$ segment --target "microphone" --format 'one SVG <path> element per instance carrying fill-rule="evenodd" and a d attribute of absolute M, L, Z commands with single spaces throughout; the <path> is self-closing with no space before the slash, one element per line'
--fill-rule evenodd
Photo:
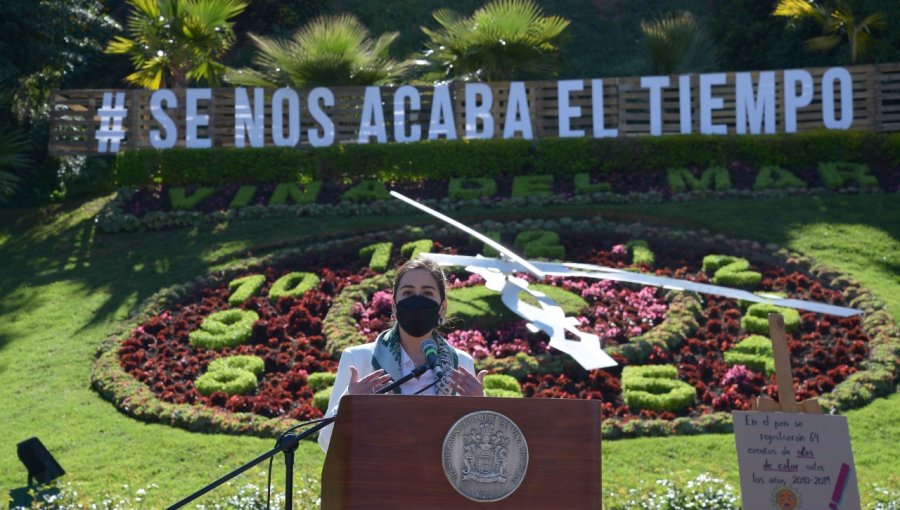
<path fill-rule="evenodd" d="M 432 370 L 436 377 L 439 379 L 443 377 L 443 371 L 438 361 L 438 350 L 435 341 L 430 338 L 421 343 L 421 349 L 426 359 L 425 365 Z"/>

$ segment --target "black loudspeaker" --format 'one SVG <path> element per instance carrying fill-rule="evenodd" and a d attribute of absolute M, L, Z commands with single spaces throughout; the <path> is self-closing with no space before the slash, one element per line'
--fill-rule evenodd
<path fill-rule="evenodd" d="M 25 466 L 28 472 L 29 484 L 35 479 L 39 484 L 47 483 L 65 474 L 63 469 L 37 437 L 33 437 L 17 444 L 17 449 L 18 457 Z"/>

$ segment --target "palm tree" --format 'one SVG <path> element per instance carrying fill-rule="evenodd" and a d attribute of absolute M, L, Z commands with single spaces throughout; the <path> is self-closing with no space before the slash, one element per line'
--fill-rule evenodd
<path fill-rule="evenodd" d="M 464 80 L 505 80 L 531 78 L 544 78 L 556 75 L 561 64 L 560 50 L 562 43 L 562 34 L 569 24 L 569 20 L 556 16 L 544 16 L 541 8 L 531 0 L 493 0 L 466 18 L 448 9 L 434 11 L 433 16 L 440 26 L 439 30 L 421 29 L 429 38 L 424 62 L 431 67 L 423 78 L 437 81 L 458 78 Z"/>
<path fill-rule="evenodd" d="M 671 74 L 689 72 L 702 72 L 714 69 L 718 60 L 714 44 L 702 29 L 692 13 L 672 13 L 661 20 L 650 22 L 642 21 L 641 26 L 653 72 L 661 74 Z"/>
<path fill-rule="evenodd" d="M 237 85 L 268 87 L 305 86 L 378 85 L 392 83 L 400 79 L 407 68 L 407 63 L 393 60 L 387 51 L 398 36 L 397 32 L 385 33 L 373 41 L 367 28 L 353 15 L 319 17 L 300 29 L 288 40 L 282 40 L 250 35 L 258 50 L 253 62 L 259 69 L 248 69 L 228 70 L 226 80 Z"/>
<path fill-rule="evenodd" d="M 30 145 L 25 134 L 17 130 L 2 128 L 0 132 L 0 202 L 4 202 L 10 196 L 16 192 L 22 179 L 14 172 L 27 168 L 31 161 L 26 154 Z"/>
<path fill-rule="evenodd" d="M 27 155 L 30 145 L 27 135 L 17 128 L 7 126 L 11 121 L 7 111 L 13 95 L 11 91 L 5 88 L 0 88 L 0 110 L 2 114 L 0 118 L 0 202 L 3 202 L 16 191 L 21 180 L 16 171 L 25 169 L 30 165 L 31 161 Z"/>
<path fill-rule="evenodd" d="M 233 44 L 235 37 L 232 19 L 243 11 L 247 5 L 243 0 L 128 0 L 133 9 L 127 24 L 130 38 L 118 36 L 107 46 L 106 53 L 130 55 L 136 71 L 125 78 L 128 82 L 150 89 L 158 89 L 167 85 L 181 88 L 192 82 L 218 86 L 225 67 L 218 61 Z"/>
<path fill-rule="evenodd" d="M 888 20 L 883 12 L 874 12 L 858 22 L 849 2 L 844 0 L 826 1 L 804 0 L 780 0 L 772 15 L 787 17 L 795 20 L 812 19 L 822 27 L 824 35 L 807 39 L 806 44 L 807 50 L 823 52 L 832 50 L 841 44 L 845 37 L 849 44 L 850 56 L 853 63 L 868 55 L 872 32 L 884 29 Z"/>

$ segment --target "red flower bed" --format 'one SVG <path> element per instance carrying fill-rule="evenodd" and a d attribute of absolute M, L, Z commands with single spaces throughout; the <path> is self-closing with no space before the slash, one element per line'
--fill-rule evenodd
<path fill-rule="evenodd" d="M 372 275 L 370 271 L 348 260 L 345 267 L 333 271 L 312 260 L 308 271 L 314 267 L 321 280 L 318 288 L 298 298 L 284 297 L 273 303 L 266 297 L 270 286 L 288 270 L 265 270 L 266 282 L 258 294 L 240 307 L 258 312 L 260 319 L 254 324 L 252 338 L 247 344 L 218 351 L 196 348 L 189 343 L 188 334 L 197 329 L 209 314 L 232 307 L 227 303 L 230 292 L 226 284 L 202 290 L 192 302 L 177 306 L 153 318 L 131 331 L 119 350 L 120 362 L 125 370 L 149 387 L 162 400 L 173 403 L 201 404 L 223 408 L 233 412 L 252 412 L 266 417 L 285 416 L 301 420 L 321 417 L 321 412 L 312 405 L 313 392 L 306 383 L 309 373 L 336 370 L 337 363 L 324 349 L 325 344 L 321 329 L 322 319 L 330 306 L 332 298 L 346 286 Z M 215 358 L 237 354 L 254 355 L 265 360 L 265 371 L 254 394 L 229 396 L 224 393 L 214 393 L 206 398 L 194 388 L 194 381 Z"/>
<path fill-rule="evenodd" d="M 172 307 L 135 328 L 119 348 L 121 366 L 166 402 L 200 404 L 238 412 L 249 412 L 268 417 L 287 416 L 302 420 L 322 416 L 312 404 L 313 393 L 306 381 L 310 373 L 336 370 L 337 361 L 326 352 L 321 324 L 334 299 L 346 285 L 358 283 L 376 274 L 358 262 L 355 249 L 345 254 L 330 254 L 327 260 L 309 257 L 296 267 L 265 270 L 266 283 L 258 293 L 240 306 L 259 313 L 249 343 L 220 351 L 193 348 L 187 337 L 212 313 L 230 308 L 228 282 L 200 291 L 187 302 Z M 680 346 L 670 351 L 656 346 L 643 364 L 675 364 L 681 379 L 697 389 L 697 404 L 676 413 L 632 410 L 622 402 L 621 368 L 587 371 L 569 363 L 560 373 L 525 376 L 521 382 L 526 397 L 602 399 L 603 418 L 632 419 L 694 417 L 713 412 L 748 408 L 751 397 L 775 394 L 774 378 L 723 363 L 723 353 L 747 335 L 740 330 L 741 309 L 734 300 L 702 295 L 703 314 L 698 327 Z M 810 398 L 830 391 L 858 369 L 868 352 L 868 339 L 857 318 L 844 319 L 803 312 L 800 329 L 788 335 L 798 399 Z M 601 334 L 605 345 L 618 345 L 649 331 L 664 319 L 667 307 L 663 291 L 596 280 L 556 278 L 547 282 L 583 296 L 589 306 L 579 319 L 583 329 Z M 495 330 L 461 329 L 448 335 L 448 340 L 469 350 L 478 359 L 490 356 L 501 358 L 524 352 L 531 355 L 547 353 L 546 335 L 530 333 L 519 319 Z M 265 359 L 265 370 L 255 394 L 230 397 L 220 392 L 204 398 L 193 385 L 213 359 L 234 354 L 251 354 Z M 781 292 L 797 298 L 844 305 L 842 295 L 800 272 L 755 264 L 752 268 L 764 275 L 758 290 Z M 709 280 L 700 270 L 703 253 L 682 249 L 666 251 L 654 245 L 657 274 L 705 282 Z M 568 260 L 618 267 L 627 267 L 627 253 L 610 243 L 599 249 L 588 235 L 564 240 Z M 352 310 L 362 336 L 370 340 L 389 324 L 390 294 L 381 290 Z M 321 279 L 318 287 L 299 298 L 282 298 L 273 303 L 266 297 L 271 284 L 288 271 L 314 271 Z M 477 278 L 461 272 L 450 276 L 451 289 L 479 284 Z M 441 244 L 436 242 L 436 250 L 451 251 Z M 617 358 L 623 367 L 627 359 Z"/>

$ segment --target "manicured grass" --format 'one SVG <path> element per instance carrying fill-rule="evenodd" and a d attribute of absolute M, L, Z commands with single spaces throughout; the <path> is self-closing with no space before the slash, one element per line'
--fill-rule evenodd
<path fill-rule="evenodd" d="M 245 437 L 197 434 L 158 425 L 139 423 L 123 415 L 89 389 L 90 363 L 97 346 L 143 300 L 163 286 L 184 282 L 235 260 L 354 231 L 370 231 L 410 223 L 427 223 L 429 218 L 400 206 L 393 217 L 317 218 L 243 222 L 195 229 L 108 236 L 96 232 L 92 218 L 104 200 L 40 211 L 0 211 L 0 417 L 0 493 L 25 485 L 25 471 L 16 458 L 15 444 L 36 434 L 68 472 L 64 480 L 77 484 L 80 493 L 95 499 L 105 493 L 123 493 L 122 483 L 134 488 L 159 484 L 147 497 L 147 508 L 157 508 L 170 504 L 215 478 L 270 449 L 274 441 Z M 609 220 L 640 221 L 693 229 L 706 228 L 717 233 L 785 245 L 850 273 L 884 300 L 894 317 L 900 317 L 900 201 L 895 195 L 774 200 L 702 202 L 648 206 L 541 208 L 542 216 L 602 216 Z M 732 435 L 705 436 L 608 441 L 603 444 L 604 490 L 608 492 L 652 484 L 659 476 L 686 480 L 705 470 L 737 484 L 736 457 Z M 900 396 L 895 395 L 848 414 L 864 503 L 871 500 L 867 488 L 873 482 L 900 492 L 900 480 L 893 455 L 900 432 Z M 323 457 L 315 444 L 306 443 L 298 451 L 297 478 L 317 477 Z M 533 216 L 535 209 L 456 212 L 453 216 L 465 222 Z M 260 466 L 248 476 L 256 483 L 264 469 Z"/>

